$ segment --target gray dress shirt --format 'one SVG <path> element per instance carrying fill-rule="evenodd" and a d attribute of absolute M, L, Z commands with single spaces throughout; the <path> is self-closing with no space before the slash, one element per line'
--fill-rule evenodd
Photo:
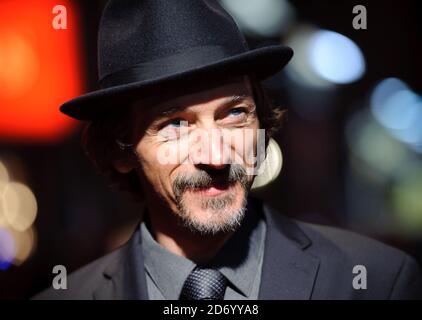
<path fill-rule="evenodd" d="M 258 297 L 261 275 L 266 227 L 264 219 L 248 207 L 244 220 L 241 226 L 224 245 L 217 255 L 213 258 L 209 265 L 219 270 L 228 280 L 228 285 L 224 296 L 224 300 L 256 300 Z M 187 258 L 173 254 L 155 241 L 145 222 L 140 226 L 148 295 L 150 300 L 178 300 L 184 283 L 191 271 L 195 268 L 196 264 Z"/>

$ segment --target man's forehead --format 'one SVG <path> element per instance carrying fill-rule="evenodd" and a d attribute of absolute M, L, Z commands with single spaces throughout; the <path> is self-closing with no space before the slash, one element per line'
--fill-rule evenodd
<path fill-rule="evenodd" d="M 252 91 L 250 82 L 247 76 L 238 77 L 224 80 L 217 82 L 204 82 L 198 85 L 190 84 L 191 86 L 187 88 L 180 88 L 180 90 L 166 90 L 153 96 L 148 97 L 137 100 L 132 106 L 134 111 L 137 113 L 138 111 L 144 113 L 150 110 L 155 114 L 160 113 L 170 113 L 184 108 L 190 105 L 195 105 L 205 103 L 212 100 L 221 99 L 222 101 L 247 99 L 248 97 L 252 97 Z"/>

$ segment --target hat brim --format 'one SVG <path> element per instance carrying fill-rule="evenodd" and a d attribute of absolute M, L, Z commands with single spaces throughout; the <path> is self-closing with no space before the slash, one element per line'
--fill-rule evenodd
<path fill-rule="evenodd" d="M 265 79 L 278 72 L 289 62 L 293 55 L 293 50 L 285 46 L 278 45 L 260 48 L 226 58 L 214 63 L 205 65 L 174 74 L 170 74 L 166 76 L 112 87 L 98 90 L 82 95 L 66 102 L 60 107 L 60 111 L 69 116 L 78 120 L 94 120 L 112 114 L 114 109 L 125 105 L 124 101 L 128 101 L 148 94 L 146 90 L 151 89 L 159 85 L 169 84 L 182 79 L 187 80 L 209 74 L 218 75 L 254 74 L 259 79 Z"/>

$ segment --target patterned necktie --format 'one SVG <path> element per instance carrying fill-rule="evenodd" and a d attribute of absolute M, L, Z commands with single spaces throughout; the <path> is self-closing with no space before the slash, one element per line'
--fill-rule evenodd
<path fill-rule="evenodd" d="M 227 284 L 227 280 L 218 270 L 207 268 L 199 267 L 197 266 L 189 275 L 185 282 L 180 296 L 180 300 L 223 300 L 225 291 Z"/>

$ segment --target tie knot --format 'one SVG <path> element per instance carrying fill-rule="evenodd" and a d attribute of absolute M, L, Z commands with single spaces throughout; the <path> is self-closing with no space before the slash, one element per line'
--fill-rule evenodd
<path fill-rule="evenodd" d="M 209 268 L 199 267 L 197 266 L 189 275 L 184 284 L 181 294 L 180 299 L 183 300 L 223 300 L 226 287 L 227 283 L 227 279 L 217 270 Z"/>

